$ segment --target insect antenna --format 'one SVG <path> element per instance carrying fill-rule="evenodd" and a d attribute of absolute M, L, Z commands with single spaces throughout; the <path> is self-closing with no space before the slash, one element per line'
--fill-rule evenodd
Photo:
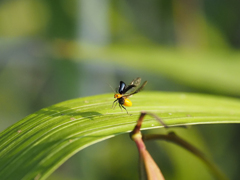
<path fill-rule="evenodd" d="M 118 92 L 117 91 L 113 89 L 113 87 L 108 83 L 107 83 L 114 93 Z"/>

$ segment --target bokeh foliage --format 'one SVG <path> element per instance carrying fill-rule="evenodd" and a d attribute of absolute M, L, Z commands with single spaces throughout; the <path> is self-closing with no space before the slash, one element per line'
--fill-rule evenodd
<path fill-rule="evenodd" d="M 238 79 L 240 58 L 239 49 L 240 45 L 239 30 L 239 2 L 233 0 L 227 1 L 190 1 L 179 0 L 143 1 L 80 0 L 66 1 L 53 1 L 11 0 L 0 2 L 0 93 L 0 125 L 1 132 L 15 122 L 40 109 L 62 101 L 78 97 L 105 93 L 111 91 L 108 85 L 117 86 L 119 81 L 123 80 L 128 83 L 134 78 L 139 76 L 149 81 L 146 90 L 182 91 L 215 94 L 239 98 L 240 83 Z M 114 169 L 111 161 L 119 151 L 119 144 L 111 140 L 88 148 L 60 168 L 50 179 L 68 178 L 95 179 L 102 174 L 101 179 L 117 179 L 114 172 L 124 169 L 127 174 L 132 173 L 123 160 Z M 237 125 L 214 125 L 210 126 L 201 126 L 187 131 L 177 130 L 191 141 L 190 137 L 197 138 L 196 142 L 204 149 L 209 152 L 231 179 L 238 177 L 240 145 L 236 143 L 239 136 Z M 175 147 L 169 147 L 168 152 L 175 152 L 170 155 L 175 158 L 175 166 L 169 165 L 165 173 L 171 177 L 173 173 L 184 179 L 187 170 L 181 164 L 182 160 L 191 167 L 191 158 L 180 158 L 185 156 L 184 152 L 178 153 Z M 95 147 L 109 151 L 103 157 L 108 160 L 103 167 L 100 153 L 97 157 Z M 149 149 L 164 149 L 165 145 L 158 146 L 150 143 Z M 124 136 L 119 136 L 118 141 L 130 145 Z M 154 155 L 167 164 L 172 163 L 162 156 Z M 134 146 L 132 151 L 128 149 L 130 158 L 134 153 Z M 86 167 L 82 164 L 90 161 L 94 162 Z M 81 171 L 73 168 L 82 167 Z M 127 163 L 132 167 L 131 163 Z"/>

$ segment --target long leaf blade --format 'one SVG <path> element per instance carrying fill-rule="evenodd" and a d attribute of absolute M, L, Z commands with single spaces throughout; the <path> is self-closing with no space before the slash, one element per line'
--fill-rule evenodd
<path fill-rule="evenodd" d="M 147 92 L 143 92 L 132 97 L 133 107 L 127 108 L 131 116 L 117 108 L 111 111 L 111 106 L 113 101 L 112 94 L 101 95 L 76 99 L 63 102 L 41 110 L 28 116 L 7 129 L 0 134 L 0 179 L 45 179 L 57 168 L 70 157 L 82 149 L 92 144 L 114 136 L 123 133 L 131 131 L 135 125 L 141 110 L 150 111 L 155 113 L 164 120 L 167 125 L 184 125 L 199 124 L 222 123 L 240 123 L 240 101 L 236 99 L 195 94 L 171 93 Z M 143 127 L 146 129 L 161 127 L 161 125 L 149 116 L 144 120 Z"/>

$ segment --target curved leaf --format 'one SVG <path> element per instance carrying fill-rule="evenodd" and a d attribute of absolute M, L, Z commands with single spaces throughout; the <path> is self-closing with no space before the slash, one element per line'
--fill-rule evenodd
<path fill-rule="evenodd" d="M 142 110 L 154 112 L 163 119 L 167 125 L 181 125 L 220 123 L 240 123 L 240 101 L 236 99 L 196 94 L 172 93 L 146 92 L 141 92 L 141 94 L 132 97 L 133 106 L 128 108 L 131 117 L 126 112 L 122 112 L 118 107 L 114 110 L 111 109 L 113 99 L 111 94 L 101 95 L 70 100 L 43 109 L 30 115 L 7 129 L 0 134 L 0 179 L 44 179 L 48 176 L 71 156 L 82 149 L 92 144 L 114 136 L 121 133 L 125 133 L 132 130 Z M 145 119 L 142 127 L 146 129 L 162 127 L 161 125 L 148 115 Z"/>

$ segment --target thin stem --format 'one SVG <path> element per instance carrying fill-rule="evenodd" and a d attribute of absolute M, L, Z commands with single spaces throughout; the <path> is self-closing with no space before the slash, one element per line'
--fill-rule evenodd
<path fill-rule="evenodd" d="M 164 140 L 172 142 L 182 147 L 198 157 L 199 158 L 206 164 L 215 175 L 218 179 L 225 180 L 229 179 L 219 170 L 215 164 L 211 161 L 198 149 L 189 143 L 178 136 L 173 132 L 169 132 L 167 135 L 159 134 L 152 134 L 142 135 L 142 137 L 144 141 L 149 140 L 156 140 L 156 139 L 160 140 Z"/>

